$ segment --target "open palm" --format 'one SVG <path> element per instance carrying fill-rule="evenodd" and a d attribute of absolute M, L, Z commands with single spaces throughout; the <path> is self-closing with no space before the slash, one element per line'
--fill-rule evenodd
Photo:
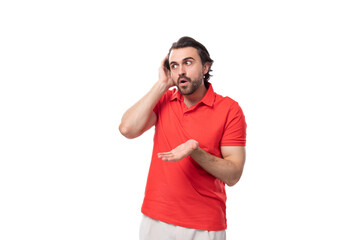
<path fill-rule="evenodd" d="M 159 153 L 158 152 L 158 157 L 163 160 L 165 161 L 174 162 L 178 161 L 190 155 L 194 150 L 198 148 L 198 142 L 192 139 L 191 139 L 186 142 L 178 146 L 169 152 Z"/>

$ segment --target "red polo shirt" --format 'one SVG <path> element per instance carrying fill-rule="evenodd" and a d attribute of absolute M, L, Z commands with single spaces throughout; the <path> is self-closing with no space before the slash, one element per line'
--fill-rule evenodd
<path fill-rule="evenodd" d="M 201 101 L 189 108 L 183 103 L 183 97 L 176 88 L 166 92 L 159 101 L 154 110 L 157 115 L 157 122 L 155 126 L 154 145 L 142 209 L 142 213 L 152 218 L 172 224 L 188 228 L 215 231 L 223 230 L 227 228 L 226 215 L 226 201 L 225 184 L 202 169 L 190 156 L 176 162 L 165 162 L 157 157 L 157 153 L 169 151 L 190 139 L 198 141 L 201 148 L 213 155 L 221 157 L 220 146 L 246 146 L 246 124 L 244 115 L 238 103 L 231 99 L 215 93 L 210 83 L 208 91 Z"/>

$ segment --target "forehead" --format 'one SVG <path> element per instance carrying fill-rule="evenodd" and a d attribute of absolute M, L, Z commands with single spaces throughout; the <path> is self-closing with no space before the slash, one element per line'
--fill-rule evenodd
<path fill-rule="evenodd" d="M 187 47 L 183 48 L 175 49 L 171 50 L 169 57 L 169 62 L 179 62 L 186 58 L 192 57 L 192 58 L 196 59 L 200 59 L 200 57 L 196 48 L 190 47 Z"/>

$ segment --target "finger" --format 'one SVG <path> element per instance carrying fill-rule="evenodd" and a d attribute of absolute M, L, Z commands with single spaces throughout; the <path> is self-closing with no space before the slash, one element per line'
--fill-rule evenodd
<path fill-rule="evenodd" d="M 160 152 L 162 153 L 158 153 L 158 155 L 167 155 L 171 153 L 172 152 Z"/>
<path fill-rule="evenodd" d="M 173 156 L 173 153 L 169 152 L 165 152 L 167 153 L 158 153 L 159 158 L 160 156 L 163 157 L 168 157 Z"/>
<path fill-rule="evenodd" d="M 178 159 L 172 158 L 162 158 L 163 161 L 170 162 L 174 162 L 178 161 Z"/>
<path fill-rule="evenodd" d="M 161 67 L 165 70 L 169 70 L 168 56 L 164 56 L 166 57 L 161 61 Z"/>

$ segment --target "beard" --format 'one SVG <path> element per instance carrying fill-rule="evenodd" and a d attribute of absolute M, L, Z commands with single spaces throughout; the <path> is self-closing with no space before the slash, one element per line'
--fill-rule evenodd
<path fill-rule="evenodd" d="M 202 82 L 202 77 L 197 78 L 199 79 L 193 80 L 185 76 L 180 76 L 177 81 L 177 83 L 176 85 L 179 91 L 182 95 L 190 95 L 192 94 L 201 86 Z M 189 83 L 185 86 L 180 86 L 180 82 L 185 80 Z"/>

